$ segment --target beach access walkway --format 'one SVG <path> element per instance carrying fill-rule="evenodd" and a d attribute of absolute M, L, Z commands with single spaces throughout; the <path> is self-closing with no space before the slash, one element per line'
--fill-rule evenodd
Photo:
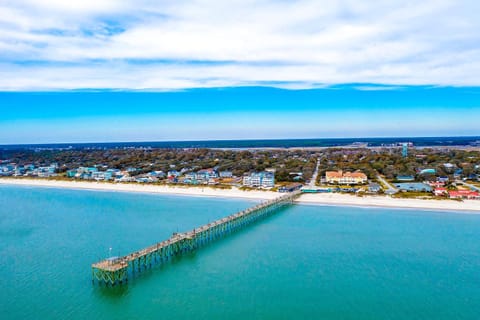
<path fill-rule="evenodd" d="M 231 233 L 273 213 L 280 207 L 290 204 L 302 193 L 299 191 L 295 191 L 285 195 L 266 201 L 247 209 L 228 216 L 184 233 L 175 233 L 168 239 L 153 245 L 131 253 L 121 257 L 114 257 L 92 264 L 92 281 L 101 284 L 115 286 L 113 285 L 127 283 L 129 276 L 147 269 L 156 264 L 161 264 L 170 260 L 174 257 L 196 249 L 202 246 Z"/>

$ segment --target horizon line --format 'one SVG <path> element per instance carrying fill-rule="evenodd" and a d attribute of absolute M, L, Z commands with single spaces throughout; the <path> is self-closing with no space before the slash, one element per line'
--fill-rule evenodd
<path fill-rule="evenodd" d="M 0 144 L 0 147 L 9 146 L 31 146 L 54 145 L 64 145 L 71 144 L 69 145 L 92 144 L 126 144 L 131 143 L 135 144 L 142 143 L 169 143 L 208 142 L 225 142 L 254 141 L 275 141 L 316 140 L 335 140 L 358 139 L 362 143 L 361 139 L 414 139 L 437 138 L 448 138 L 459 139 L 464 138 L 469 139 L 480 138 L 480 135 L 476 136 L 476 135 L 471 136 L 455 135 L 451 136 L 445 135 L 447 136 L 376 136 L 354 137 L 333 137 L 311 138 L 270 138 L 266 139 L 258 138 L 250 139 L 252 138 L 242 139 L 211 139 L 189 140 L 166 140 L 120 141 L 99 141 L 77 142 L 55 142 L 33 143 L 7 144 Z M 409 142 L 408 140 L 403 142 Z"/>

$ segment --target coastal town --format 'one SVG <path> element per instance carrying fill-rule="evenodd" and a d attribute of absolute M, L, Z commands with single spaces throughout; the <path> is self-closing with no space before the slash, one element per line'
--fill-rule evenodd
<path fill-rule="evenodd" d="M 25 178 L 122 183 L 133 183 L 159 185 L 204 186 L 216 188 L 239 188 L 245 190 L 259 189 L 280 192 L 290 192 L 301 189 L 305 193 L 343 193 L 361 196 L 372 195 L 382 195 L 401 198 L 440 199 L 468 199 L 480 200 L 480 151 L 475 149 L 449 148 L 416 148 L 410 143 L 400 143 L 393 146 L 375 148 L 355 147 L 344 148 L 304 149 L 241 150 L 133 148 L 94 150 L 3 150 L 0 154 L 0 177 L 21 179 Z"/>

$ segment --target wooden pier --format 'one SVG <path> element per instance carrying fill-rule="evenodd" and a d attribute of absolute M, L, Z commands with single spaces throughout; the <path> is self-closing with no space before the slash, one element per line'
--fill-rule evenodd
<path fill-rule="evenodd" d="M 194 229 L 184 233 L 175 233 L 168 239 L 148 247 L 121 257 L 117 257 L 111 258 L 92 264 L 92 279 L 100 284 L 113 285 L 127 283 L 129 274 L 140 272 L 156 264 L 165 263 L 173 257 L 191 251 L 248 225 L 258 220 L 271 214 L 278 208 L 287 204 L 291 204 L 301 193 L 300 190 L 284 195 L 272 200 L 269 200 L 255 206 Z"/>

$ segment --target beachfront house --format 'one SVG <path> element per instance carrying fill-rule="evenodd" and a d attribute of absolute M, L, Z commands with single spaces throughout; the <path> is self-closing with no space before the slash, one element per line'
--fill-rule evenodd
<path fill-rule="evenodd" d="M 91 178 L 98 181 L 107 181 L 112 179 L 113 177 L 113 172 L 111 171 L 96 171 L 91 173 Z"/>
<path fill-rule="evenodd" d="M 192 184 L 217 184 L 218 182 L 218 176 L 217 172 L 213 169 L 209 168 L 211 169 L 203 169 L 196 172 L 190 172 L 185 174 L 184 176 L 183 183 Z"/>
<path fill-rule="evenodd" d="M 341 170 L 339 171 L 327 171 L 325 174 L 325 181 L 330 184 L 363 184 L 367 182 L 367 176 L 363 173 L 359 171 L 353 172 L 345 172 L 345 173 Z"/>
<path fill-rule="evenodd" d="M 211 179 L 215 179 L 218 178 L 218 174 L 217 173 L 214 169 L 210 168 L 208 169 L 204 169 L 197 171 L 197 176 L 202 178 L 202 179 L 207 181 Z"/>
<path fill-rule="evenodd" d="M 4 165 L 0 166 L 0 175 L 3 176 L 10 176 L 14 174 L 14 171 L 16 166 L 13 164 L 6 164 L 8 165 Z"/>
<path fill-rule="evenodd" d="M 50 166 L 44 167 L 40 167 L 33 170 L 32 175 L 40 177 L 49 177 L 56 176 L 56 171 L 58 167 L 57 164 L 51 164 Z"/>
<path fill-rule="evenodd" d="M 381 186 L 377 183 L 370 183 L 368 186 L 368 192 L 371 193 L 376 193 L 380 192 L 381 188 Z"/>
<path fill-rule="evenodd" d="M 457 190 L 455 191 L 449 191 L 448 193 L 450 198 L 453 199 L 461 199 L 476 200 L 480 200 L 480 194 L 478 191 L 464 190 Z"/>
<path fill-rule="evenodd" d="M 25 168 L 22 166 L 16 166 L 13 174 L 15 176 L 23 176 L 25 173 Z"/>
<path fill-rule="evenodd" d="M 152 171 L 147 174 L 149 176 L 154 178 L 161 179 L 165 178 L 165 174 L 164 172 L 160 170 L 161 171 Z"/>
<path fill-rule="evenodd" d="M 220 171 L 219 173 L 219 177 L 222 178 L 232 178 L 233 176 L 233 175 L 232 171 L 224 170 L 226 171 Z"/>
<path fill-rule="evenodd" d="M 176 178 L 182 175 L 181 174 L 181 173 L 176 170 L 171 170 L 167 172 L 167 177 L 169 178 L 173 177 Z"/>
<path fill-rule="evenodd" d="M 68 176 L 66 177 L 72 178 L 76 177 L 77 173 L 77 170 L 75 169 L 70 169 L 72 170 L 67 170 L 66 175 Z"/>
<path fill-rule="evenodd" d="M 244 176 L 243 179 L 243 184 L 244 186 L 253 187 L 272 188 L 275 184 L 274 173 L 272 172 L 262 171 L 264 172 L 254 172 Z"/>

